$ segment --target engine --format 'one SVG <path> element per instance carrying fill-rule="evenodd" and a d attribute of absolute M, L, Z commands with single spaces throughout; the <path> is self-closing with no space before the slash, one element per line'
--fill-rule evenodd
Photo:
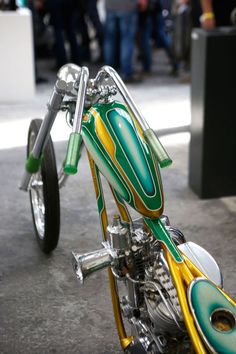
<path fill-rule="evenodd" d="M 81 255 L 74 253 L 73 266 L 78 279 L 82 282 L 93 272 L 110 266 L 117 281 L 117 285 L 123 317 L 127 319 L 131 326 L 133 334 L 144 353 L 188 353 L 190 345 L 183 320 L 176 290 L 173 283 L 163 251 L 159 243 L 145 226 L 142 217 L 131 224 L 122 222 L 119 216 L 114 216 L 113 223 L 107 228 L 107 242 L 103 243 L 103 249 Z M 212 280 L 222 285 L 221 273 L 214 259 L 201 247 L 191 242 L 186 242 L 182 232 L 170 226 L 168 217 L 164 216 L 161 219 L 176 245 L 184 251 L 193 262 L 202 265 L 202 269 L 206 274 L 206 263 Z M 176 350 L 178 344 L 181 343 L 181 349 Z"/>
<path fill-rule="evenodd" d="M 145 227 L 142 219 L 137 220 L 130 225 L 123 224 L 118 217 L 108 229 L 108 243 L 113 246 L 120 258 L 120 261 L 112 267 L 113 274 L 124 286 L 127 290 L 125 295 L 122 296 L 121 307 L 123 314 L 131 324 L 136 338 L 140 341 L 145 352 L 149 352 L 159 353 L 170 352 L 170 344 L 176 344 L 178 337 L 186 335 L 178 299 L 176 291 L 172 281 L 164 255 L 159 243 L 149 232 Z M 184 242 L 184 237 L 179 231 L 169 227 L 168 217 L 163 217 L 162 220 L 173 236 L 173 238 L 177 244 Z M 126 247 L 123 247 L 126 239 Z M 122 240 L 120 244 L 116 240 Z"/>

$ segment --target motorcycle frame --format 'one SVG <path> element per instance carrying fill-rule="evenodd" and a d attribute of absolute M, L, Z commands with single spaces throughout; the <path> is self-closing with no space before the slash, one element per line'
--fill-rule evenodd
<path fill-rule="evenodd" d="M 186 293 L 185 286 L 188 286 L 195 277 L 205 277 L 191 261 L 185 257 L 185 260 L 194 273 L 194 276 L 184 262 L 182 263 L 176 263 L 174 259 L 166 247 L 162 246 L 164 250 L 166 257 L 177 291 L 186 326 L 190 335 L 194 347 L 197 353 L 208 354 L 193 321 L 192 315 L 189 308 Z M 100 177 L 100 173 L 91 156 L 88 151 L 88 155 L 90 166 L 95 192 L 100 221 L 104 240 L 107 241 L 106 232 L 108 224 L 108 220 L 104 196 L 103 190 Z M 113 308 L 114 315 L 119 338 L 122 348 L 125 349 L 132 342 L 133 338 L 132 336 L 127 336 L 124 326 L 122 318 L 116 284 L 116 280 L 110 268 L 108 271 Z M 113 188 L 110 186 L 118 209 L 122 219 L 126 221 L 130 222 L 130 216 L 125 203 L 117 198 L 117 195 Z"/>
<path fill-rule="evenodd" d="M 165 253 L 166 258 L 177 292 L 185 324 L 196 353 L 207 354 L 208 352 L 206 348 L 208 344 L 205 338 L 202 339 L 193 320 L 193 317 L 188 303 L 187 294 L 187 289 L 195 278 L 207 278 L 192 262 L 188 257 L 182 254 L 183 262 L 176 262 L 167 247 L 161 242 L 161 245 Z M 100 176 L 100 172 L 89 152 L 87 151 L 94 187 L 102 233 L 104 241 L 107 241 L 107 232 L 108 220 L 104 195 Z M 133 336 L 127 336 L 122 318 L 117 289 L 116 280 L 110 268 L 108 271 L 112 301 L 114 316 L 120 342 L 123 349 L 127 348 L 133 340 Z M 121 217 L 123 221 L 130 222 L 131 218 L 128 210 L 123 200 L 119 196 L 111 185 L 109 184 L 111 190 Z M 234 301 L 221 288 L 220 290 L 231 303 L 235 305 Z"/>
<path fill-rule="evenodd" d="M 72 64 L 69 64 L 74 71 L 74 77 L 72 81 L 68 81 L 66 77 L 63 77 L 65 66 L 61 69 L 58 75 L 59 77 L 55 85 L 50 99 L 47 105 L 47 111 L 38 135 L 31 153 L 31 160 L 26 163 L 26 170 L 20 188 L 24 190 L 30 190 L 31 174 L 37 172 L 40 166 L 42 153 L 50 134 L 51 129 L 62 104 L 65 95 L 75 96 L 74 89 L 76 83 L 78 85 L 77 98 L 74 121 L 73 124 L 72 133 L 79 134 L 81 133 L 83 117 L 83 109 L 85 102 L 86 89 L 88 84 L 89 76 L 87 68 L 80 68 Z M 204 337 L 201 337 L 196 327 L 187 298 L 187 289 L 195 278 L 207 278 L 187 257 L 177 250 L 179 256 L 179 260 L 174 257 L 167 243 L 160 239 L 160 243 L 164 251 L 166 258 L 177 292 L 185 324 L 195 350 L 199 354 L 207 354 L 208 344 Z M 118 90 L 131 113 L 130 116 L 132 120 L 136 119 L 144 135 L 150 128 L 135 104 L 119 75 L 110 67 L 104 66 L 98 73 L 93 82 L 94 86 L 100 85 L 106 78 L 111 78 Z M 100 172 L 89 151 L 87 150 L 88 157 L 95 193 L 102 233 L 104 242 L 107 240 L 107 235 L 108 219 L 103 189 L 100 176 Z M 112 302 L 115 321 L 121 346 L 124 350 L 131 344 L 134 338 L 131 336 L 127 336 L 122 317 L 117 289 L 116 280 L 110 268 L 108 270 Z M 125 203 L 111 185 L 109 184 L 122 220 L 128 222 L 132 221 Z M 68 176 L 63 171 L 63 166 L 59 173 L 59 186 L 62 187 Z M 226 298 L 233 304 L 233 300 L 221 289 L 220 289 Z"/>

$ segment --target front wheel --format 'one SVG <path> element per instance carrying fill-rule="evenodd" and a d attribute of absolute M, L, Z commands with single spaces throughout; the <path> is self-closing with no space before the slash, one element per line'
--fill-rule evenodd
<path fill-rule="evenodd" d="M 58 179 L 54 149 L 51 138 L 50 136 L 44 149 L 42 161 L 39 171 L 32 176 L 29 194 L 35 232 L 38 243 L 42 251 L 47 254 L 53 251 L 57 246 L 59 238 L 60 226 L 60 205 Z M 27 157 L 30 154 L 42 123 L 42 119 L 35 119 L 31 121 L 28 134 Z"/>

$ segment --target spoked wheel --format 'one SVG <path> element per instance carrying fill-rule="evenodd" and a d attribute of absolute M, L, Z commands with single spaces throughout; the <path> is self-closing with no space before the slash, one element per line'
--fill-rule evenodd
<path fill-rule="evenodd" d="M 30 201 L 36 238 L 42 251 L 47 254 L 51 252 L 56 248 L 59 239 L 60 223 L 60 208 L 59 191 L 57 171 L 54 149 L 52 141 L 50 136 L 44 149 L 42 163 L 39 171 L 32 176 L 31 184 L 29 193 L 30 195 Z M 42 122 L 42 119 L 35 119 L 31 121 L 28 134 L 27 157 L 32 150 Z"/>

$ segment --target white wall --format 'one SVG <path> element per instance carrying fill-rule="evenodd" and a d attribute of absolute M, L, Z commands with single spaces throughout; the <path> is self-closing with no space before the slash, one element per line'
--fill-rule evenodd
<path fill-rule="evenodd" d="M 31 13 L 28 9 L 20 9 L 16 11 L 0 11 L 0 102 L 13 102 L 26 101 L 32 99 L 35 93 L 35 82 L 33 44 L 33 39 Z"/>

